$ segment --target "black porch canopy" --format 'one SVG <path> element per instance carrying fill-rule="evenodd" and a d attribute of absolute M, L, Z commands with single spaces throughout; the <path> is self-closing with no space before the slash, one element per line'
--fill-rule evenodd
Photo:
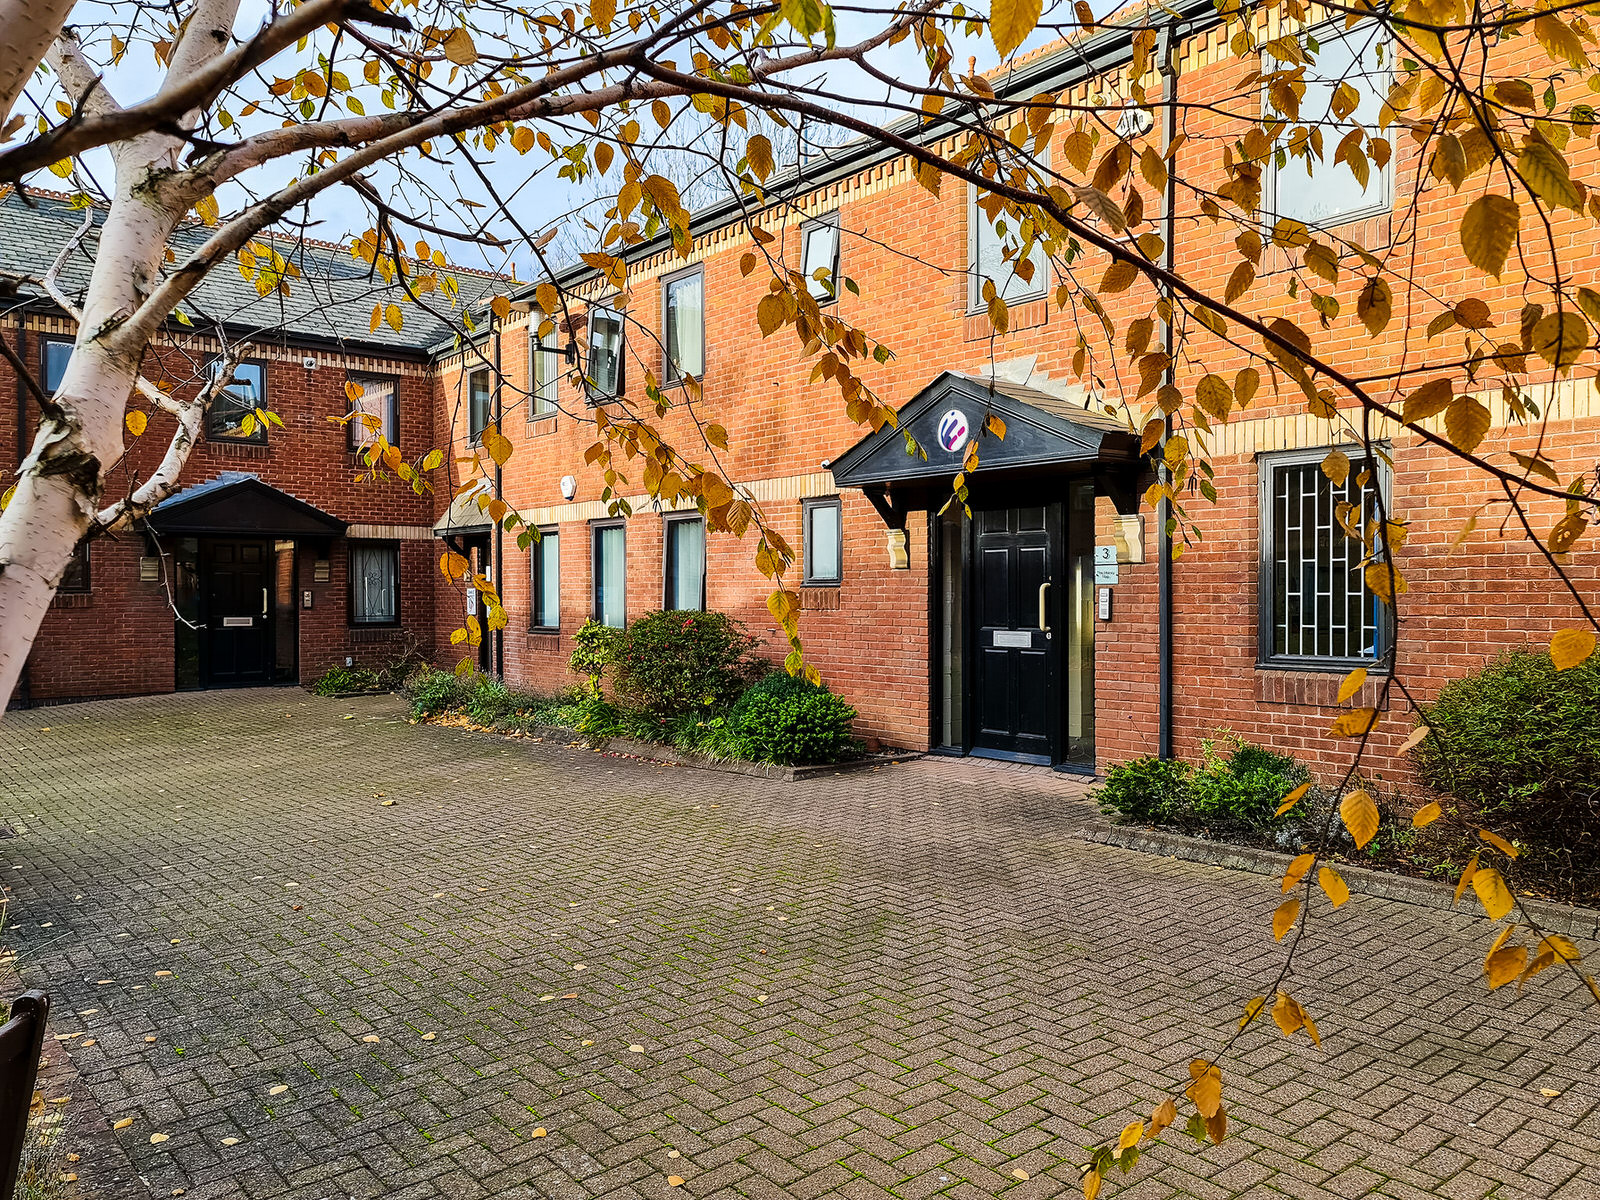
<path fill-rule="evenodd" d="M 224 472 L 209 481 L 180 490 L 157 506 L 147 518 L 149 526 L 160 535 L 188 535 L 205 534 L 291 538 L 332 538 L 344 534 L 346 522 L 290 494 L 265 483 L 253 473 Z"/>
<path fill-rule="evenodd" d="M 903 527 L 904 512 L 942 505 L 954 475 L 961 471 L 969 439 L 978 440 L 979 466 L 967 480 L 972 488 L 1003 475 L 1007 483 L 1023 485 L 1032 479 L 1069 472 L 1095 475 L 1119 505 L 1134 488 L 1141 463 L 1139 436 L 1114 418 L 1031 387 L 1005 380 L 944 371 L 898 412 L 898 427 L 886 426 L 862 439 L 829 465 L 837 486 L 863 489 L 891 527 Z M 991 414 L 1004 422 L 1003 438 L 988 427 Z M 912 436 L 920 452 L 909 449 L 905 434 Z"/>

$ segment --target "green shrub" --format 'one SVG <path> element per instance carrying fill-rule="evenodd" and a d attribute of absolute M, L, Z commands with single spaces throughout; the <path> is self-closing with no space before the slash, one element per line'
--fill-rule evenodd
<path fill-rule="evenodd" d="M 411 698 L 411 715 L 417 719 L 432 717 L 465 704 L 470 696 L 470 686 L 452 673 L 439 670 L 429 670 L 414 675 L 408 685 Z"/>
<path fill-rule="evenodd" d="M 1189 781 L 1194 772 L 1189 764 L 1177 759 L 1162 760 L 1152 756 L 1135 759 L 1117 765 L 1107 770 L 1105 782 L 1095 793 L 1103 808 L 1135 821 L 1152 824 L 1169 823 L 1189 807 Z"/>
<path fill-rule="evenodd" d="M 733 756 L 753 761 L 783 764 L 809 764 L 833 762 L 859 751 L 859 744 L 853 736 L 854 709 L 828 689 L 776 671 L 745 690 L 727 716 L 727 747 Z"/>
<path fill-rule="evenodd" d="M 627 703 L 652 714 L 669 716 L 714 710 L 733 702 L 765 667 L 753 656 L 757 641 L 738 620 L 718 612 L 667 610 L 647 614 L 629 623 L 614 651 L 616 691 Z"/>
<path fill-rule="evenodd" d="M 614 665 L 623 630 L 601 624 L 590 618 L 574 634 L 574 647 L 569 659 L 569 669 L 575 673 L 586 676 L 591 689 L 597 691 L 607 669 Z"/>
<path fill-rule="evenodd" d="M 1480 815 L 1501 818 L 1501 827 L 1566 860 L 1573 870 L 1588 870 L 1600 864 L 1600 668 L 1600 655 L 1558 672 L 1545 650 L 1530 648 L 1507 651 L 1481 669 L 1446 685 L 1424 716 L 1433 732 L 1417 746 L 1417 776 L 1430 788 L 1449 795 Z"/>
<path fill-rule="evenodd" d="M 327 671 L 311 685 L 311 691 L 317 695 L 330 696 L 342 693 L 383 690 L 386 684 L 382 674 L 377 670 L 365 667 L 349 667 L 337 665 Z"/>
<path fill-rule="evenodd" d="M 489 677 L 480 677 L 472 684 L 465 708 L 466 714 L 473 724 L 485 727 L 492 727 L 519 707 L 522 697 L 508 689 L 502 681 Z"/>

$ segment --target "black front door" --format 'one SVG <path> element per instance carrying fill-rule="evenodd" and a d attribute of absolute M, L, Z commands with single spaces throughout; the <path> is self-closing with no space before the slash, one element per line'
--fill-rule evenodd
<path fill-rule="evenodd" d="M 1062 504 L 980 510 L 974 512 L 973 646 L 974 678 L 973 753 L 1049 763 L 1060 759 L 1060 663 L 1064 634 L 1061 628 L 1061 586 L 1064 576 L 1064 532 Z"/>
<path fill-rule="evenodd" d="M 272 627 L 275 558 L 270 540 L 202 539 L 200 569 L 205 652 L 202 657 L 202 686 L 232 686 L 267 682 L 271 678 L 274 653 Z"/>

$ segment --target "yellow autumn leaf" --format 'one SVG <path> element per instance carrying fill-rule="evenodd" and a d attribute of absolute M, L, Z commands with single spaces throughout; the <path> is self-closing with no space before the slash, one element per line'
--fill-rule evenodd
<path fill-rule="evenodd" d="M 143 411 L 133 410 L 126 413 L 125 422 L 126 427 L 131 434 L 136 437 L 141 436 L 147 428 L 147 416 Z"/>
<path fill-rule="evenodd" d="M 1343 704 L 1358 692 L 1367 679 L 1368 671 L 1366 667 L 1357 667 L 1348 674 L 1341 683 L 1336 696 L 1336 703 Z"/>
<path fill-rule="evenodd" d="M 442 47 L 447 59 L 456 65 L 465 66 L 475 63 L 479 56 L 472 35 L 465 27 L 457 27 L 444 39 Z"/>
<path fill-rule="evenodd" d="M 1176 1104 L 1169 1096 L 1153 1112 L 1149 1122 L 1148 1137 L 1152 1140 L 1160 1136 L 1163 1131 L 1172 1124 L 1176 1117 Z"/>
<path fill-rule="evenodd" d="M 992 38 L 1001 59 L 1009 57 L 1035 29 L 1042 11 L 1042 0 L 993 0 L 990 13 L 990 29 Z"/>
<path fill-rule="evenodd" d="M 1486 829 L 1478 829 L 1478 836 L 1483 840 L 1511 858 L 1516 859 L 1519 853 L 1511 843 L 1493 831 Z"/>
<path fill-rule="evenodd" d="M 1315 855 L 1308 852 L 1297 856 L 1286 870 L 1282 883 L 1282 892 L 1286 893 L 1299 883 L 1315 862 Z"/>
<path fill-rule="evenodd" d="M 1272 920 L 1272 929 L 1275 940 L 1281 941 L 1294 927 L 1298 918 L 1300 907 L 1300 902 L 1298 898 L 1290 898 L 1283 901 L 1274 912 Z"/>
<path fill-rule="evenodd" d="M 1562 629 L 1553 636 L 1550 643 L 1550 654 L 1556 670 L 1565 670 L 1584 662 L 1594 651 L 1597 644 L 1597 634 L 1591 629 Z"/>
<path fill-rule="evenodd" d="M 1365 847 L 1377 833 L 1380 819 L 1376 804 L 1371 796 L 1364 790 L 1359 789 L 1348 794 L 1340 804 L 1340 816 L 1355 842 L 1358 849 Z"/>
<path fill-rule="evenodd" d="M 1329 731 L 1332 736 L 1350 738 L 1362 736 L 1374 728 L 1378 722 L 1378 713 L 1376 709 L 1364 707 L 1352 709 L 1340 715 L 1331 725 Z"/>
<path fill-rule="evenodd" d="M 1342 906 L 1349 899 L 1350 893 L 1342 877 L 1330 867 L 1324 866 L 1319 868 L 1318 883 L 1335 908 Z"/>
<path fill-rule="evenodd" d="M 387 323 L 397 332 L 401 330 L 403 325 L 403 314 L 398 304 L 389 303 L 384 311 L 384 317 Z"/>
<path fill-rule="evenodd" d="M 1520 224 L 1520 207 L 1514 199 L 1496 194 L 1487 194 L 1474 201 L 1462 218 L 1459 229 L 1460 242 L 1468 260 L 1487 274 L 1499 277 L 1504 269 L 1508 254 L 1516 239 Z"/>
<path fill-rule="evenodd" d="M 1142 1121 L 1133 1121 L 1124 1126 L 1119 1137 L 1118 1148 L 1118 1153 L 1138 1144 L 1144 1134 L 1145 1126 Z"/>
<path fill-rule="evenodd" d="M 1517 978 L 1527 964 L 1527 948 L 1520 945 L 1502 947 L 1491 952 L 1485 961 L 1484 968 L 1489 988 L 1493 990 Z"/>
<path fill-rule="evenodd" d="M 1290 791 L 1284 798 L 1276 811 L 1276 816 L 1282 816 L 1295 806 L 1295 804 L 1307 794 L 1311 785 L 1309 780 Z"/>
<path fill-rule="evenodd" d="M 1491 919 L 1499 920 L 1510 912 L 1514 905 L 1514 900 L 1500 873 L 1492 868 L 1478 867 L 1471 874 L 1470 883 Z"/>
<path fill-rule="evenodd" d="M 1440 805 L 1436 802 L 1429 802 L 1414 813 L 1412 820 L 1413 828 L 1423 828 L 1438 819 L 1442 812 Z"/>

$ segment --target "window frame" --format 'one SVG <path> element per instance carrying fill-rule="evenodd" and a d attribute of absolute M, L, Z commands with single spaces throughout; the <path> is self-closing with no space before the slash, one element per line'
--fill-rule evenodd
<path fill-rule="evenodd" d="M 603 625 L 600 597 L 600 536 L 603 531 L 614 529 L 621 531 L 623 541 L 622 562 L 622 624 L 606 628 L 626 628 L 628 616 L 627 593 L 627 524 L 624 518 L 604 518 L 589 521 L 589 531 L 591 591 L 591 620 Z"/>
<path fill-rule="evenodd" d="M 979 252 L 980 223 L 994 229 L 977 203 L 979 188 L 970 182 L 967 186 L 967 245 L 968 279 L 967 314 L 984 312 L 987 304 L 982 298 L 982 286 L 984 278 L 981 274 Z M 1036 278 L 1026 293 L 1012 297 L 1005 297 L 1003 289 L 997 282 L 997 292 L 1005 301 L 1008 307 L 1031 302 L 1048 297 L 1050 289 L 1051 265 L 1049 255 L 1042 252 L 1042 242 L 1036 242 L 1036 247 L 1040 250 L 1042 261 L 1037 265 Z M 1048 148 L 1035 157 L 1039 166 L 1048 169 L 1051 157 Z"/>
<path fill-rule="evenodd" d="M 530 591 L 529 629 L 534 632 L 551 633 L 560 631 L 561 606 L 560 602 L 561 590 L 560 525 L 536 525 L 541 540 L 530 545 L 530 569 L 529 573 Z M 554 624 L 540 624 L 537 619 L 539 614 L 539 598 L 542 590 L 541 556 L 544 540 L 549 537 L 556 537 L 556 578 L 557 600 Z"/>
<path fill-rule="evenodd" d="M 707 566 L 708 544 L 705 519 L 697 512 L 667 513 L 663 518 L 663 577 L 662 606 L 664 610 L 678 610 L 671 602 L 674 590 L 673 583 L 674 557 L 672 553 L 673 528 L 696 523 L 701 529 L 700 552 L 700 577 L 699 602 L 697 608 L 683 611 L 706 611 L 707 593 Z"/>
<path fill-rule="evenodd" d="M 76 543 L 72 552 L 72 559 L 82 561 L 82 585 L 69 586 L 66 581 L 67 577 L 65 570 L 55 592 L 60 595 L 87 595 L 93 592 L 92 542 L 86 537 Z"/>
<path fill-rule="evenodd" d="M 838 587 L 842 585 L 843 575 L 843 540 L 842 499 L 839 494 L 811 498 L 802 499 L 802 532 L 803 562 L 802 587 Z M 812 514 L 815 509 L 833 507 L 838 514 L 836 519 L 837 539 L 837 575 L 831 578 L 819 578 L 814 573 Z"/>
<path fill-rule="evenodd" d="M 1380 652 L 1372 658 L 1361 657 L 1276 654 L 1273 650 L 1276 612 L 1274 606 L 1274 570 L 1276 551 L 1272 511 L 1275 477 L 1278 469 L 1310 466 L 1319 467 L 1333 449 L 1341 450 L 1350 458 L 1352 476 L 1370 463 L 1386 511 L 1392 511 L 1393 482 L 1391 468 L 1381 455 L 1393 453 L 1387 444 L 1374 443 L 1374 451 L 1370 459 L 1360 445 L 1340 444 L 1281 451 L 1260 452 L 1255 456 L 1258 479 L 1257 647 L 1256 669 L 1346 673 L 1357 666 L 1381 673 L 1394 635 L 1394 617 L 1392 607 L 1378 602 L 1379 623 L 1376 636 Z M 1332 481 L 1324 474 L 1319 477 L 1332 488 Z"/>
<path fill-rule="evenodd" d="M 401 565 L 400 542 L 392 540 L 363 538 L 349 540 L 346 559 L 347 589 L 347 623 L 352 628 L 368 629 L 375 628 L 395 628 L 401 625 L 401 584 L 400 571 Z M 392 556 L 394 567 L 394 618 L 387 620 L 365 620 L 358 617 L 356 606 L 356 572 L 354 568 L 355 554 L 357 549 L 377 548 L 387 549 Z"/>
<path fill-rule="evenodd" d="M 205 441 L 210 442 L 254 446 L 265 446 L 269 442 L 267 423 L 259 419 L 257 430 L 248 435 L 217 434 L 213 428 L 213 418 L 217 411 L 217 400 L 228 390 L 225 386 L 213 399 L 205 414 L 204 423 Z M 268 411 L 268 400 L 271 390 L 271 373 L 266 359 L 241 359 L 235 366 L 235 374 L 241 368 L 249 366 L 259 367 L 261 374 L 261 394 L 258 407 Z M 222 357 L 214 355 L 207 360 L 204 387 L 209 387 L 212 381 L 214 368 L 224 361 Z"/>
<path fill-rule="evenodd" d="M 370 383 L 392 384 L 387 424 L 392 425 L 393 436 L 383 432 L 390 445 L 399 447 L 400 421 L 399 416 L 400 394 L 400 376 L 375 372 L 346 371 L 346 382 L 356 382 L 364 387 Z M 352 417 L 347 423 L 348 439 L 347 443 L 350 454 L 364 453 L 368 445 L 357 441 L 358 427 L 364 432 L 366 426 Z M 355 405 L 346 394 L 350 413 L 355 412 Z"/>
<path fill-rule="evenodd" d="M 494 392 L 493 371 L 489 366 L 483 366 L 468 371 L 466 376 L 468 408 L 468 446 L 475 446 L 480 444 L 483 432 L 494 422 Z M 487 380 L 485 420 L 482 426 L 474 428 L 474 381 L 481 375 Z"/>
<path fill-rule="evenodd" d="M 679 386 L 689 377 L 703 379 L 706 373 L 707 361 L 706 318 L 706 291 L 704 263 L 698 263 L 662 276 L 660 293 L 661 310 L 662 377 L 664 386 Z M 680 373 L 671 357 L 667 326 L 668 295 L 672 286 L 695 277 L 699 279 L 701 295 L 700 310 L 700 371 Z"/>
<path fill-rule="evenodd" d="M 1275 162 L 1279 147 L 1276 143 L 1270 152 L 1263 175 L 1261 212 L 1263 227 L 1270 230 L 1278 221 L 1288 219 L 1299 221 L 1311 230 L 1324 230 L 1392 214 L 1395 196 L 1395 151 L 1391 151 L 1389 161 L 1380 168 L 1373 166 L 1380 176 L 1379 194 L 1363 207 L 1338 214 L 1325 220 L 1309 221 L 1281 213 L 1278 208 L 1278 185 L 1279 169 Z M 1347 40 L 1367 27 L 1380 28 L 1378 20 L 1367 18 L 1348 31 L 1339 28 L 1344 18 L 1335 18 L 1307 26 L 1302 32 L 1317 40 L 1320 46 L 1325 39 L 1320 34 L 1330 31 L 1341 40 Z M 1384 76 L 1379 79 L 1378 96 L 1382 98 L 1387 89 L 1381 86 L 1384 79 L 1391 83 L 1394 78 L 1393 39 L 1386 36 L 1382 39 L 1388 48 L 1385 53 Z M 1267 85 L 1263 82 L 1258 91 L 1261 116 L 1267 112 Z M 1264 48 L 1258 51 L 1258 69 L 1264 68 L 1268 55 Z M 1331 154 L 1337 147 L 1337 140 L 1333 146 L 1324 148 Z M 1324 157 L 1323 162 L 1331 165 L 1331 159 Z"/>
<path fill-rule="evenodd" d="M 56 389 L 49 386 L 48 375 L 49 348 L 54 345 L 65 345 L 68 349 L 68 362 L 75 348 L 75 339 L 63 336 L 46 334 L 39 337 L 39 368 L 38 381 L 40 389 L 46 396 L 53 396 Z"/>
<path fill-rule="evenodd" d="M 550 335 L 556 342 L 548 347 L 538 331 L 544 321 L 554 319 L 534 309 L 530 316 L 528 352 L 529 368 L 528 388 L 529 394 L 528 422 L 554 418 L 559 411 L 560 388 L 563 372 L 559 367 L 552 378 L 541 384 L 538 377 L 540 360 L 548 356 L 564 366 L 564 355 L 558 343 L 559 326 Z M 542 388 L 549 386 L 554 394 L 548 397 L 542 395 Z"/>
<path fill-rule="evenodd" d="M 840 210 L 835 210 L 804 222 L 800 229 L 800 273 L 806 281 L 808 292 L 820 307 L 838 302 L 841 289 L 840 272 L 842 257 L 842 226 Z M 832 291 L 818 295 L 812 288 L 822 286 L 805 271 L 806 248 L 812 234 L 822 228 L 832 228 L 834 239 L 831 272 Z"/>
<path fill-rule="evenodd" d="M 603 303 L 597 303 L 586 311 L 584 316 L 586 337 L 588 342 L 584 366 L 584 386 L 588 404 L 594 406 L 622 397 L 626 391 L 626 362 L 627 346 L 626 317 L 622 311 Z M 616 318 L 618 330 L 617 363 L 615 387 L 613 391 L 605 392 L 595 385 L 593 372 L 595 348 L 594 329 L 595 317 L 601 313 Z"/>

